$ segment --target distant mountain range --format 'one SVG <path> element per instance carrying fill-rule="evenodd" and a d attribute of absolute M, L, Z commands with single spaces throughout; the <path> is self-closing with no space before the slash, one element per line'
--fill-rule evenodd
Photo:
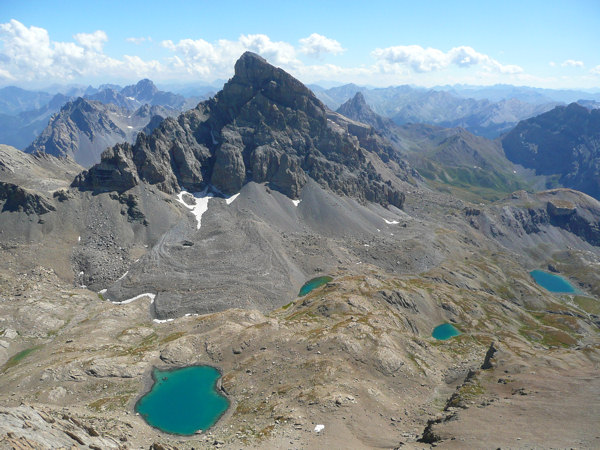
<path fill-rule="evenodd" d="M 46 126 L 51 116 L 59 110 L 70 98 L 62 94 L 56 94 L 48 103 L 36 109 L 21 111 L 14 115 L 4 114 L 0 114 L 0 143 L 23 149 L 35 139 L 42 131 Z M 13 104 L 13 109 L 18 109 L 16 104 Z M 25 105 L 20 106 L 25 108 Z"/>
<path fill-rule="evenodd" d="M 328 106 L 334 110 L 360 91 L 374 112 L 390 119 L 399 125 L 410 123 L 423 123 L 448 127 L 462 127 L 475 134 L 490 138 L 494 138 L 510 130 L 520 120 L 548 111 L 560 103 L 554 100 L 529 102 L 515 98 L 500 98 L 497 102 L 486 99 L 467 98 L 448 91 L 419 88 L 404 85 L 385 88 L 369 89 L 352 84 L 346 85 L 325 90 L 317 86 L 311 86 L 316 95 Z"/>
<path fill-rule="evenodd" d="M 332 109 L 353 120 L 370 125 L 379 133 L 377 139 L 384 138 L 429 181 L 494 200 L 501 194 L 526 187 L 533 181 L 532 173 L 514 165 L 521 164 L 544 178 L 534 179 L 539 188 L 541 184 L 580 186 L 578 173 L 586 162 L 579 162 L 579 169 L 568 178 L 561 179 L 563 167 L 545 171 L 531 161 L 523 162 L 523 151 L 516 152 L 512 129 L 521 121 L 552 110 L 563 100 L 588 96 L 579 103 L 589 110 L 600 107 L 600 94 L 591 94 L 585 91 L 540 89 L 501 85 L 488 87 L 450 86 L 428 89 L 405 86 L 372 89 L 349 84 L 328 89 L 311 86 L 317 97 Z M 151 80 L 145 79 L 133 85 L 122 87 L 111 83 L 97 87 L 74 87 L 65 92 L 78 97 L 30 91 L 14 87 L 0 88 L 0 142 L 34 153 L 42 152 L 58 156 L 69 156 L 86 168 L 99 161 L 102 150 L 121 142 L 133 143 L 141 130 L 152 131 L 165 117 L 171 117 L 196 105 L 202 97 L 213 93 L 208 87 L 197 89 L 204 94 L 190 97 L 158 89 Z M 502 143 L 488 140 L 507 133 L 511 135 Z M 505 149 L 511 156 L 510 162 L 504 154 Z M 586 181 L 587 192 L 594 191 Z M 385 143 L 379 142 L 381 148 L 387 148 Z"/>
<path fill-rule="evenodd" d="M 62 93 L 52 95 L 46 92 L 29 91 L 15 87 L 7 87 L 0 90 L 0 143 L 23 149 L 31 144 L 42 132 L 48 124 L 50 117 L 57 112 L 69 101 L 74 101 L 79 97 L 100 102 L 106 105 L 111 105 L 132 112 L 147 104 L 151 106 L 160 106 L 181 112 L 193 107 L 200 101 L 211 95 L 211 91 L 206 89 L 201 90 L 201 94 L 184 97 L 178 94 L 159 90 L 151 80 L 145 79 L 134 85 L 123 87 L 112 84 L 102 85 L 98 88 L 89 87 L 85 88 L 71 88 Z"/>
<path fill-rule="evenodd" d="M 592 92 L 583 90 L 563 89 L 549 89 L 521 86 L 506 85 L 500 84 L 491 86 L 474 86 L 460 85 L 435 87 L 434 89 L 448 92 L 461 97 L 479 99 L 486 99 L 496 103 L 502 100 L 516 99 L 523 102 L 535 104 L 541 104 L 555 102 L 568 103 L 577 102 L 582 99 L 600 101 L 600 91 Z"/>
<path fill-rule="evenodd" d="M 363 94 L 359 91 L 355 96 L 339 107 L 337 112 L 345 116 L 369 125 L 391 142 L 402 157 L 407 159 L 411 165 L 425 178 L 435 186 L 472 199 L 476 196 L 493 200 L 500 198 L 510 192 L 528 187 L 531 177 L 525 177 L 520 168 L 516 167 L 505 156 L 500 142 L 475 135 L 461 127 L 447 128 L 425 124 L 410 124 L 398 125 L 391 120 L 375 113 L 368 105 Z"/>
<path fill-rule="evenodd" d="M 0 89 L 0 114 L 15 115 L 22 112 L 39 109 L 48 103 L 53 97 L 51 93 L 36 91 L 30 91 L 13 86 L 9 86 Z"/>
<path fill-rule="evenodd" d="M 125 142 L 133 143 L 138 133 L 143 130 L 150 131 L 165 118 L 177 115 L 181 111 L 165 106 L 151 105 L 145 104 L 134 111 L 116 106 L 78 97 L 76 100 L 67 102 L 58 113 L 52 116 L 47 126 L 42 132 L 25 151 L 29 153 L 45 153 L 60 157 L 70 157 L 80 165 L 88 167 L 99 161 L 102 151 L 118 143 Z"/>

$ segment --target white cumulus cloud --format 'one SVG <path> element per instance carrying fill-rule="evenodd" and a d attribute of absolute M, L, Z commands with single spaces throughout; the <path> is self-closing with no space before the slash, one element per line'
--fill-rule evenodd
<path fill-rule="evenodd" d="M 150 78 L 156 80 L 211 81 L 231 77 L 236 59 L 247 50 L 258 53 L 270 63 L 280 67 L 307 83 L 324 80 L 383 85 L 406 83 L 437 85 L 443 82 L 494 83 L 518 80 L 527 81 L 521 68 L 514 65 L 505 65 L 471 47 L 461 46 L 445 51 L 413 45 L 375 49 L 371 54 L 376 61 L 358 66 L 340 66 L 321 61 L 315 64 L 303 62 L 303 58 L 321 58 L 346 51 L 338 41 L 316 33 L 299 40 L 296 44 L 273 40 L 265 34 L 246 34 L 234 39 L 223 39 L 212 41 L 197 39 L 166 40 L 152 44 L 161 56 L 151 60 L 145 59 L 135 54 L 109 56 L 103 49 L 109 38 L 104 31 L 98 30 L 91 33 L 78 33 L 68 42 L 53 41 L 45 28 L 26 26 L 15 19 L 0 25 L 0 83 L 24 83 L 39 84 L 49 82 L 58 82 L 100 80 L 104 82 Z M 129 37 L 124 40 L 133 44 L 151 43 L 151 37 Z M 600 75 L 600 66 L 591 71 Z M 466 72 L 458 68 L 472 68 Z"/>
<path fill-rule="evenodd" d="M 582 68 L 585 66 L 584 65 L 583 61 L 568 59 L 569 60 L 565 60 L 561 65 L 563 67 L 575 67 Z"/>
<path fill-rule="evenodd" d="M 272 64 L 283 66 L 289 69 L 300 66 L 301 62 L 296 57 L 296 50 L 291 44 L 281 41 L 273 41 L 267 36 L 263 34 L 254 34 L 252 35 L 243 35 L 236 41 L 222 39 L 215 43 L 211 43 L 202 39 L 183 39 L 176 43 L 170 40 L 163 41 L 162 46 L 177 54 L 168 60 L 174 66 L 190 74 L 205 76 L 225 77 L 230 75 L 235 62 L 244 51 L 252 51 L 264 57 Z"/>
<path fill-rule="evenodd" d="M 92 33 L 79 33 L 74 35 L 73 38 L 84 48 L 98 52 L 101 52 L 104 44 L 108 39 L 108 38 L 105 32 L 101 30 L 98 30 Z"/>
<path fill-rule="evenodd" d="M 408 66 L 414 71 L 419 73 L 437 71 L 447 68 L 452 65 L 463 68 L 479 65 L 487 70 L 507 74 L 517 74 L 523 71 L 521 67 L 514 65 L 504 65 L 487 55 L 480 53 L 468 46 L 462 46 L 453 48 L 447 52 L 432 47 L 424 48 L 418 45 L 410 45 L 374 49 L 372 55 L 383 72 L 394 72 L 402 69 L 397 66 Z"/>
<path fill-rule="evenodd" d="M 314 33 L 307 37 L 299 40 L 300 44 L 301 44 L 300 51 L 305 54 L 319 58 L 323 54 L 329 53 L 334 54 L 339 54 L 344 52 L 345 50 L 338 41 L 326 37 L 316 33 Z"/>
<path fill-rule="evenodd" d="M 0 73 L 0 78 L 24 81 L 49 80 L 60 81 L 68 81 L 78 77 L 102 75 L 116 77 L 122 76 L 130 77 L 132 73 L 148 75 L 155 74 L 163 68 L 157 61 L 143 61 L 138 57 L 130 57 L 126 56 L 121 60 L 110 57 L 103 53 L 102 48 L 104 44 L 108 39 L 106 33 L 100 30 L 90 33 L 80 33 L 73 36 L 74 42 L 59 42 L 50 40 L 47 30 L 33 26 L 27 27 L 15 19 L 0 25 L 0 41 L 2 45 L 0 52 L 0 59 L 2 66 Z"/>

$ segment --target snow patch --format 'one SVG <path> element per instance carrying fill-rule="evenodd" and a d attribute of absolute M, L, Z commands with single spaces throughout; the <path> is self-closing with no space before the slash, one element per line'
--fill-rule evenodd
<path fill-rule="evenodd" d="M 386 219 L 382 219 L 388 224 L 399 224 L 399 221 L 393 220 L 390 221 Z"/>
<path fill-rule="evenodd" d="M 156 296 L 156 294 L 150 293 L 144 293 L 134 297 L 121 302 L 111 302 L 114 304 L 118 304 L 120 305 L 127 304 L 146 296 L 150 298 L 151 299 L 151 303 L 153 303 Z"/>
<path fill-rule="evenodd" d="M 200 229 L 201 225 L 201 220 L 202 216 L 208 209 L 208 202 L 210 198 L 214 197 L 214 194 L 208 191 L 208 187 L 201 192 L 192 194 L 196 200 L 195 205 L 188 205 L 183 199 L 183 194 L 190 194 L 185 191 L 181 191 L 177 196 L 177 200 L 181 203 L 187 208 L 191 210 L 192 214 L 196 217 L 197 223 L 197 229 Z"/>
<path fill-rule="evenodd" d="M 239 193 L 237 193 L 225 199 L 227 205 L 231 204 L 239 195 Z"/>
<path fill-rule="evenodd" d="M 81 240 L 81 236 L 78 236 L 78 242 L 82 241 Z"/>
<path fill-rule="evenodd" d="M 157 319 L 153 319 L 153 322 L 158 323 L 164 323 L 174 321 L 174 319 L 170 318 L 172 319 L 163 319 L 165 320 Z"/>
<path fill-rule="evenodd" d="M 127 126 L 128 129 L 132 129 L 134 127 L 130 126 Z"/>
<path fill-rule="evenodd" d="M 317 424 L 314 429 L 315 432 L 318 433 L 322 431 L 325 427 L 323 424 Z"/>
<path fill-rule="evenodd" d="M 299 199 L 297 200 L 292 200 L 292 203 L 297 207 L 300 203 L 303 200 Z"/>
<path fill-rule="evenodd" d="M 137 100 L 133 97 L 126 97 L 126 99 L 134 101 L 135 101 Z"/>
<path fill-rule="evenodd" d="M 103 289 L 99 291 L 99 292 L 97 293 L 102 295 L 106 293 L 107 291 L 107 289 Z"/>
<path fill-rule="evenodd" d="M 190 193 L 186 191 L 181 191 L 176 197 L 178 201 L 191 211 L 197 220 L 197 229 L 201 229 L 201 217 L 208 209 L 208 205 L 209 199 L 215 197 L 215 193 L 220 196 L 223 196 L 227 205 L 230 205 L 239 196 L 239 192 L 226 198 L 217 188 L 210 186 L 200 192 L 194 193 Z M 195 205 L 188 205 L 182 197 L 186 194 L 192 195 L 195 199 Z"/>

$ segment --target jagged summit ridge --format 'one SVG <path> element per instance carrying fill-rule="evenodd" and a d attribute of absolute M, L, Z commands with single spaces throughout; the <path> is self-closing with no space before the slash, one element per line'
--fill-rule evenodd
<path fill-rule="evenodd" d="M 211 184 L 226 194 L 236 193 L 247 182 L 267 183 L 290 197 L 297 197 L 309 177 L 335 192 L 370 201 L 402 207 L 404 199 L 400 180 L 408 176 L 403 166 L 395 164 L 393 176 L 375 168 L 383 165 L 380 156 L 387 160 L 389 150 L 372 138 L 373 130 L 366 126 L 351 124 L 341 116 L 332 113 L 299 81 L 281 69 L 271 65 L 258 55 L 246 51 L 236 63 L 235 74 L 216 96 L 174 119 L 167 119 L 149 136 L 140 133 L 134 146 L 122 145 L 106 151 L 101 163 L 80 176 L 73 184 L 85 189 L 102 190 L 125 190 L 142 181 L 155 185 L 164 192 L 173 193 L 182 190 L 199 191 Z"/>

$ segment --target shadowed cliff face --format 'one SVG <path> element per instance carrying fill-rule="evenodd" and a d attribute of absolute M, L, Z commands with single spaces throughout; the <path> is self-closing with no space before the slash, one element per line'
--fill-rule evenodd
<path fill-rule="evenodd" d="M 563 186 L 579 190 L 600 200 L 600 110 L 590 110 L 575 103 L 565 106 L 561 106 L 541 115 L 521 122 L 501 140 L 507 157 L 514 162 L 535 170 L 540 175 L 556 175 Z"/>
<path fill-rule="evenodd" d="M 78 178 L 73 185 L 92 190 L 126 190 L 143 180 L 170 194 L 179 190 L 200 191 L 210 183 L 227 195 L 235 193 L 249 181 L 264 183 L 295 199 L 309 178 L 335 192 L 382 204 L 402 207 L 404 200 L 398 181 L 408 179 L 409 169 L 398 162 L 393 168 L 394 176 L 386 175 L 378 168 L 389 152 L 381 142 L 367 135 L 374 133 L 367 127 L 353 123 L 331 112 L 300 82 L 282 70 L 271 65 L 259 56 L 247 51 L 236 63 L 234 76 L 215 97 L 174 119 L 165 120 L 150 136 L 140 134 L 134 146 L 121 145 L 106 151 L 100 163 Z"/>

